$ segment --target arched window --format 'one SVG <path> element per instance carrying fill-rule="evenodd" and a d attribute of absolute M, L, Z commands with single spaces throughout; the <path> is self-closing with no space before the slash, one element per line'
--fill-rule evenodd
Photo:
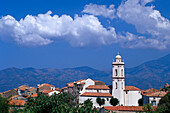
<path fill-rule="evenodd" d="M 116 90 L 117 88 L 117 81 L 116 83 Z"/>
<path fill-rule="evenodd" d="M 123 76 L 123 69 L 121 69 L 121 76 Z"/>
<path fill-rule="evenodd" d="M 115 76 L 117 76 L 118 75 L 117 70 L 116 68 L 115 70 Z"/>
<path fill-rule="evenodd" d="M 123 82 L 121 82 L 121 86 L 123 90 Z"/>

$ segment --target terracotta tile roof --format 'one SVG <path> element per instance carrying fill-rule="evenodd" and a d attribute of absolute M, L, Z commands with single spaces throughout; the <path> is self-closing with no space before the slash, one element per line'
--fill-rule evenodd
<path fill-rule="evenodd" d="M 61 89 L 57 88 L 55 88 L 55 90 L 61 92 Z"/>
<path fill-rule="evenodd" d="M 33 97 L 37 97 L 39 95 L 36 93 L 34 94 L 29 96 L 26 98 Z"/>
<path fill-rule="evenodd" d="M 18 87 L 19 89 L 25 87 L 30 87 L 26 85 L 22 85 Z"/>
<path fill-rule="evenodd" d="M 105 109 L 113 111 L 144 111 L 143 108 L 143 106 L 104 106 Z M 152 106 L 152 107 L 154 111 L 157 107 L 156 106 Z"/>
<path fill-rule="evenodd" d="M 118 109 L 118 107 L 116 106 L 104 106 L 105 109 L 113 111 L 117 111 Z"/>
<path fill-rule="evenodd" d="M 140 90 L 139 88 L 132 86 L 125 86 L 125 90 L 131 90 L 135 91 Z"/>
<path fill-rule="evenodd" d="M 47 93 L 45 94 L 52 92 L 56 90 L 45 90 L 43 91 L 41 92 L 43 93 Z"/>
<path fill-rule="evenodd" d="M 66 89 L 69 87 L 64 87 L 62 88 L 61 89 L 61 90 Z"/>
<path fill-rule="evenodd" d="M 15 95 L 9 98 L 12 99 L 21 95 Z"/>
<path fill-rule="evenodd" d="M 160 91 L 158 92 L 153 92 L 145 94 L 146 96 L 153 97 L 164 97 L 167 93 L 168 92 Z"/>
<path fill-rule="evenodd" d="M 9 103 L 11 105 L 20 106 L 24 106 L 26 104 L 26 100 L 10 100 Z"/>
<path fill-rule="evenodd" d="M 84 93 L 80 96 L 84 96 L 97 97 L 114 97 L 109 93 L 98 93 L 90 92 L 86 92 Z"/>
<path fill-rule="evenodd" d="M 79 80 L 74 83 L 78 84 L 84 84 L 85 82 L 85 80 Z"/>
<path fill-rule="evenodd" d="M 7 93 L 13 90 L 9 90 L 4 92 L 3 93 L 3 94 Z"/>
<path fill-rule="evenodd" d="M 144 91 L 145 92 L 158 92 L 158 90 L 153 88 L 151 88 Z"/>
<path fill-rule="evenodd" d="M 27 90 L 29 91 L 31 91 L 37 88 L 33 87 L 29 89 Z"/>
<path fill-rule="evenodd" d="M 74 82 L 70 82 L 72 83 L 67 83 L 68 88 L 69 87 L 73 87 L 74 86 Z"/>
<path fill-rule="evenodd" d="M 18 88 L 23 91 L 30 88 L 31 87 L 21 87 L 23 88 Z"/>
<path fill-rule="evenodd" d="M 118 110 L 121 111 L 143 111 L 143 106 L 118 106 Z"/>
<path fill-rule="evenodd" d="M 108 86 L 104 85 L 91 85 L 86 88 L 87 89 L 104 89 L 109 90 L 110 88 Z"/>
<path fill-rule="evenodd" d="M 52 85 L 44 83 L 45 84 L 41 84 L 41 85 L 37 87 L 39 88 L 45 86 L 50 87 L 54 87 L 54 85 Z"/>

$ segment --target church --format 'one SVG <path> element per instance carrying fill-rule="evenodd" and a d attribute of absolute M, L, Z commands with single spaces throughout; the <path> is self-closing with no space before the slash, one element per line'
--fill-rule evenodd
<path fill-rule="evenodd" d="M 62 89 L 63 92 L 67 92 L 73 94 L 73 95 L 76 99 L 76 103 L 82 103 L 86 100 L 90 98 L 93 103 L 93 106 L 98 107 L 99 107 L 98 103 L 96 101 L 97 97 L 99 97 L 106 100 L 104 106 L 112 106 L 110 103 L 110 99 L 113 98 L 117 98 L 119 101 L 119 105 L 124 106 L 138 106 L 138 100 L 142 98 L 141 90 L 140 89 L 135 87 L 136 86 L 125 86 L 125 71 L 124 66 L 125 64 L 120 55 L 118 54 L 115 59 L 112 63 L 112 87 L 107 86 L 104 82 L 98 81 L 93 80 L 89 78 L 85 80 L 80 80 L 76 82 L 68 83 L 67 86 Z"/>

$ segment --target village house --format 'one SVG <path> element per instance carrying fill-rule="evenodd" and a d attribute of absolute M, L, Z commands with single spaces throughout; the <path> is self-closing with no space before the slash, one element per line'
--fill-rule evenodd
<path fill-rule="evenodd" d="M 167 92 L 162 91 L 158 91 L 156 92 L 152 92 L 144 94 L 143 95 L 143 104 L 152 104 L 153 106 L 157 106 L 159 102 L 159 100 L 167 94 Z"/>

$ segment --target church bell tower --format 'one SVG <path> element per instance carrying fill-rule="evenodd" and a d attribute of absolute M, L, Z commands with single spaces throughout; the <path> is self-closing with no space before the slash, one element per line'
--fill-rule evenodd
<path fill-rule="evenodd" d="M 112 66 L 112 95 L 113 97 L 118 99 L 119 101 L 119 105 L 125 105 L 124 98 L 125 98 L 124 96 L 125 82 L 124 67 L 124 61 L 121 60 L 121 57 L 118 52 L 118 56 L 117 54 L 115 61 L 113 59 Z"/>

